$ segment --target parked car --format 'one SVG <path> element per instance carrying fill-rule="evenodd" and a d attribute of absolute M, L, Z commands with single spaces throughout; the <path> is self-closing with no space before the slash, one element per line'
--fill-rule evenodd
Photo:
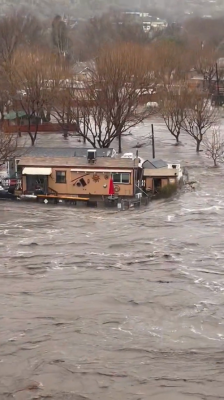
<path fill-rule="evenodd" d="M 21 186 L 22 182 L 20 177 L 11 177 L 8 176 L 1 178 L 0 181 L 1 186 L 6 190 L 13 188 L 15 189 L 19 189 Z"/>
<path fill-rule="evenodd" d="M 7 189 L 3 188 L 0 184 L 0 200 L 8 199 L 15 200 L 18 198 L 13 194 L 15 193 L 10 193 Z"/>

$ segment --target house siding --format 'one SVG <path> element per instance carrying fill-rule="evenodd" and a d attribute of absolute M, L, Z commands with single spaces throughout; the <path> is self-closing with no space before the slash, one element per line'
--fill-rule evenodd
<path fill-rule="evenodd" d="M 49 193 L 51 190 L 56 191 L 58 195 L 96 196 L 109 196 L 109 183 L 111 175 L 114 169 L 108 169 L 104 168 L 104 172 L 97 172 L 97 168 L 92 172 L 85 172 L 85 170 L 78 172 L 71 171 L 72 167 L 53 167 L 51 175 L 48 178 L 48 187 Z M 114 183 L 114 186 L 116 195 L 124 197 L 132 197 L 134 194 L 134 169 L 130 171 L 130 182 L 126 184 L 119 183 L 119 184 Z M 66 171 L 66 183 L 56 183 L 56 171 Z M 23 192 L 27 191 L 26 176 L 25 174 L 22 178 L 22 184 Z M 85 180 L 86 186 L 78 186 L 77 184 L 81 178 Z M 121 167 L 118 169 L 122 171 Z M 128 169 L 124 169 L 125 172 Z"/>
<path fill-rule="evenodd" d="M 48 180 L 48 187 L 54 190 L 59 194 L 79 195 L 81 196 L 85 195 L 100 196 L 108 196 L 109 185 L 109 181 L 112 171 L 105 169 L 105 173 L 96 171 L 94 172 L 75 172 L 68 168 L 54 168 L 51 175 Z M 133 171 L 130 172 L 130 184 L 114 184 L 116 194 L 120 196 L 133 196 Z M 56 171 L 66 171 L 66 183 L 56 183 Z M 85 180 L 86 186 L 78 186 L 77 184 L 81 178 Z"/>

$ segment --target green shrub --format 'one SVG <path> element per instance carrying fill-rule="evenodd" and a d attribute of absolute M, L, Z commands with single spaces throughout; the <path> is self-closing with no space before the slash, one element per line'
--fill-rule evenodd
<path fill-rule="evenodd" d="M 172 196 L 177 190 L 178 186 L 175 182 L 175 184 L 169 184 L 161 188 L 157 196 L 155 197 L 159 198 L 168 197 Z"/>

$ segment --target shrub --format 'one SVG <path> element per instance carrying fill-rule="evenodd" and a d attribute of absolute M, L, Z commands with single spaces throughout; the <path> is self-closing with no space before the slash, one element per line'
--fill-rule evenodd
<path fill-rule="evenodd" d="M 175 182 L 175 184 L 169 184 L 161 188 L 157 196 L 155 197 L 159 198 L 157 197 L 161 198 L 166 197 L 164 198 L 171 197 L 177 190 L 178 186 Z"/>

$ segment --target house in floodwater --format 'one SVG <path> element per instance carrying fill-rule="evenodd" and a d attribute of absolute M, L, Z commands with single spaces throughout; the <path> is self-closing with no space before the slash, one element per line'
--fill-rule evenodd
<path fill-rule="evenodd" d="M 111 194 L 111 181 L 113 186 L 112 191 L 113 199 L 132 199 L 144 197 L 148 199 L 151 195 L 159 193 L 161 189 L 168 185 L 173 184 L 177 186 L 182 176 L 182 171 L 179 164 L 170 164 L 162 160 L 144 160 L 136 154 L 128 153 L 124 154 L 122 158 L 118 157 L 114 149 L 60 148 L 43 148 L 33 147 L 26 150 L 23 155 L 14 160 L 14 165 L 21 180 L 20 190 L 23 195 L 28 196 L 33 195 L 39 198 L 53 198 L 56 202 L 63 198 L 70 201 L 71 197 L 77 201 L 82 199 L 86 201 L 105 201 Z"/>
<path fill-rule="evenodd" d="M 56 156 L 46 157 L 40 155 L 35 157 L 27 157 L 26 155 L 20 158 L 18 165 L 22 175 L 22 190 L 23 194 L 29 194 L 37 192 L 44 194 L 53 194 L 59 196 L 79 196 L 91 199 L 107 197 L 109 189 L 109 183 L 112 178 L 113 182 L 115 195 L 123 198 L 134 197 L 137 191 L 138 171 L 138 159 L 124 159 L 111 157 L 112 153 L 111 149 L 101 149 L 109 156 L 104 156 L 100 157 L 100 151 L 93 149 L 86 150 L 86 156 L 81 156 L 77 148 L 77 152 L 70 157 L 60 157 Z"/>

